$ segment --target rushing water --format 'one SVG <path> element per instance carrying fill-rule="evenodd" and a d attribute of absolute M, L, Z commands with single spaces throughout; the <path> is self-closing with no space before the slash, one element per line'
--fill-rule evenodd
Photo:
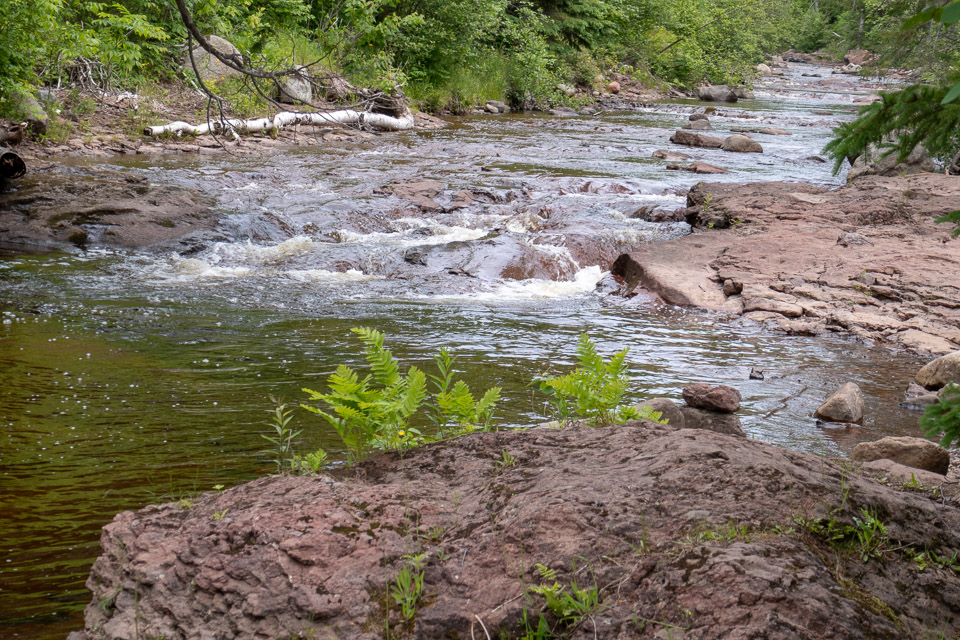
<path fill-rule="evenodd" d="M 557 118 L 536 114 L 465 118 L 443 131 L 403 134 L 336 148 L 314 148 L 261 158 L 222 157 L 119 159 L 111 164 L 155 182 L 199 189 L 211 194 L 228 216 L 215 236 L 200 239 L 187 251 L 57 253 L 0 257 L 0 551 L 0 638 L 59 638 L 82 626 L 82 609 L 90 599 L 82 584 L 98 551 L 99 530 L 117 511 L 184 497 L 270 472 L 262 438 L 273 394 L 299 400 L 302 387 L 320 388 L 338 363 L 362 365 L 350 327 L 371 325 L 388 333 L 389 345 L 404 363 L 427 367 L 440 346 L 449 346 L 474 389 L 503 385 L 500 424 L 510 427 L 543 421 L 543 405 L 526 386 L 537 374 L 571 367 L 576 336 L 586 330 L 605 354 L 628 345 L 634 397 L 678 397 L 681 386 L 692 382 L 731 383 L 743 393 L 742 421 L 751 437 L 827 455 L 845 452 L 857 441 L 889 434 L 916 433 L 916 416 L 896 407 L 919 362 L 914 358 L 847 340 L 777 336 L 714 316 L 602 295 L 595 289 L 612 254 L 688 231 L 683 223 L 650 223 L 634 217 L 640 208 L 675 209 L 697 177 L 666 170 L 663 162 L 649 158 L 696 107 L 682 102 L 587 117 Z M 864 86 L 858 79 L 807 80 L 796 73 L 712 119 L 720 134 L 733 126 L 777 126 L 793 131 L 793 136 L 761 136 L 763 156 L 693 149 L 691 156 L 735 170 L 717 180 L 794 180 L 837 185 L 827 165 L 813 158 Z M 860 383 L 868 398 L 868 419 L 859 431 L 818 430 L 811 412 L 832 389 L 848 379 Z M 337 457 L 339 442 L 317 418 L 297 413 L 303 448 L 325 447 Z M 429 180 L 441 183 L 424 209 L 390 193 L 392 185 Z M 754 366 L 767 374 L 762 381 L 747 377 Z"/>

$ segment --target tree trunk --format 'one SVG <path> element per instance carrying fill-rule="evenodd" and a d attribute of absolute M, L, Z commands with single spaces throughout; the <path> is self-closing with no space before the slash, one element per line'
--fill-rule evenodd
<path fill-rule="evenodd" d="M 213 132 L 218 133 L 228 130 L 236 133 L 269 131 L 281 129 L 292 124 L 320 126 L 335 124 L 365 124 L 376 129 L 391 131 L 411 130 L 415 125 L 413 113 L 408 109 L 398 118 L 378 113 L 364 112 L 349 109 L 329 112 L 280 112 L 273 116 L 246 120 L 238 119 L 214 120 L 198 125 L 192 125 L 186 122 L 178 121 L 163 125 L 150 126 L 144 129 L 144 135 L 157 136 L 167 133 L 188 133 L 194 135 L 201 135 Z"/>

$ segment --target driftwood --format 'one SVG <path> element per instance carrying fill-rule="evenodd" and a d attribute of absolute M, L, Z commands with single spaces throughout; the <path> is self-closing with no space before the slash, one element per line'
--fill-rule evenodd
<path fill-rule="evenodd" d="M 26 127 L 26 123 L 14 123 L 7 121 L 0 124 L 0 145 L 13 146 L 17 145 L 22 141 L 24 130 Z"/>
<path fill-rule="evenodd" d="M 11 151 L 4 151 L 0 157 L 0 180 L 19 178 L 26 174 L 26 165 L 19 155 Z"/>
<path fill-rule="evenodd" d="M 209 133 L 221 133 L 226 131 L 231 133 L 256 132 L 279 130 L 290 125 L 306 125 L 323 126 L 333 124 L 355 124 L 366 125 L 372 128 L 390 131 L 399 131 L 413 129 L 415 121 L 412 112 L 406 109 L 399 118 L 383 114 L 346 109 L 337 111 L 323 112 L 280 112 L 273 116 L 247 120 L 237 119 L 214 120 L 198 125 L 192 125 L 181 120 L 164 125 L 149 126 L 144 131 L 144 135 L 157 136 L 167 133 L 201 135 Z"/>

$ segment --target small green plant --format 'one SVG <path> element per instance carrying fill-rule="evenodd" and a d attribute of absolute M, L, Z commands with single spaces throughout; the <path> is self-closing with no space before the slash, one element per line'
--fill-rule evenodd
<path fill-rule="evenodd" d="M 495 459 L 494 466 L 499 470 L 503 470 L 515 464 L 516 460 L 506 449 L 502 449 L 500 458 Z"/>
<path fill-rule="evenodd" d="M 601 606 L 599 593 L 599 589 L 596 584 L 590 587 L 581 589 L 573 579 L 568 585 L 563 585 L 557 581 L 557 572 L 541 564 L 536 564 L 535 568 L 542 580 L 540 584 L 528 586 L 528 592 L 544 597 L 546 610 L 564 627 L 574 627 L 586 616 L 599 611 Z M 542 621 L 538 623 L 538 629 L 543 626 Z"/>
<path fill-rule="evenodd" d="M 177 502 L 178 508 L 185 510 L 189 510 L 193 505 L 193 501 L 188 498 L 180 498 Z"/>
<path fill-rule="evenodd" d="M 285 474 L 293 458 L 293 441 L 303 430 L 293 431 L 289 426 L 293 412 L 287 409 L 287 404 L 280 399 L 270 396 L 271 400 L 275 405 L 270 422 L 266 423 L 273 429 L 273 434 L 261 434 L 262 437 L 274 446 L 270 451 L 272 459 L 276 466 L 278 475 Z"/>
<path fill-rule="evenodd" d="M 229 510 L 230 509 L 225 509 L 221 511 L 215 511 L 213 515 L 214 519 L 214 520 L 218 521 L 225 517 Z"/>
<path fill-rule="evenodd" d="M 327 420 L 335 429 L 347 447 L 353 461 L 359 460 L 368 448 L 401 450 L 419 444 L 422 433 L 408 426 L 409 418 L 421 407 L 426 395 L 426 378 L 423 372 L 412 365 L 406 375 L 401 375 L 398 364 L 390 351 L 384 348 L 384 333 L 367 328 L 352 328 L 365 347 L 366 359 L 373 373 L 361 379 L 355 371 L 346 365 L 340 365 L 328 381 L 330 392 L 326 394 L 305 388 L 304 392 L 310 394 L 310 400 L 324 402 L 330 409 L 329 413 L 319 408 L 305 404 L 301 406 Z"/>
<path fill-rule="evenodd" d="M 395 574 L 393 584 L 390 589 L 390 594 L 400 607 L 403 618 L 409 621 L 415 616 L 418 604 L 423 593 L 424 572 L 423 568 L 426 554 L 419 554 L 415 555 L 405 555 L 403 567 Z"/>
<path fill-rule="evenodd" d="M 854 523 L 853 527 L 857 545 L 856 548 L 862 562 L 866 562 L 873 558 L 880 558 L 887 546 L 888 536 L 885 524 L 877 517 L 876 512 L 861 508 L 861 518 L 853 517 Z"/>
<path fill-rule="evenodd" d="M 324 449 L 321 448 L 316 451 L 302 456 L 298 454 L 294 454 L 291 461 L 292 471 L 297 474 L 302 475 L 316 474 L 323 468 L 327 461 L 328 455 Z"/>
<path fill-rule="evenodd" d="M 444 532 L 444 527 L 436 525 L 427 530 L 427 536 L 428 540 L 434 543 L 437 543 L 442 540 Z"/>
<path fill-rule="evenodd" d="M 487 390 L 479 400 L 475 399 L 466 383 L 461 380 L 454 383 L 453 379 L 455 358 L 444 347 L 434 358 L 438 371 L 438 375 L 428 375 L 434 390 L 429 418 L 436 426 L 439 438 L 447 437 L 449 430 L 453 431 L 450 435 L 470 432 L 480 429 L 485 431 L 489 429 L 495 407 L 500 397 L 501 387 L 493 387 Z"/>
<path fill-rule="evenodd" d="M 834 509 L 828 517 L 809 520 L 801 517 L 794 518 L 794 522 L 834 547 L 855 551 L 863 563 L 875 558 L 880 558 L 887 549 L 889 540 L 885 524 L 879 518 L 874 510 L 860 509 L 860 517 L 853 517 L 853 524 L 845 524 L 836 519 L 838 509 Z"/>
<path fill-rule="evenodd" d="M 920 420 L 921 427 L 925 430 L 927 437 L 934 438 L 942 435 L 940 444 L 944 447 L 949 447 L 956 442 L 960 442 L 960 385 L 952 383 L 942 391 L 939 402 L 928 407 Z"/>
<path fill-rule="evenodd" d="M 556 418 L 563 425 L 575 418 L 583 418 L 591 425 L 602 426 L 621 423 L 632 419 L 647 418 L 659 420 L 660 414 L 647 407 L 642 410 L 621 405 L 629 384 L 626 362 L 628 348 L 619 351 L 606 361 L 599 355 L 594 344 L 586 334 L 582 333 L 578 339 L 577 352 L 579 366 L 572 372 L 564 376 L 537 379 L 533 381 L 547 396 Z"/>
<path fill-rule="evenodd" d="M 696 527 L 691 533 L 687 534 L 686 541 L 692 543 L 699 543 L 711 541 L 732 542 L 736 540 L 743 540 L 749 542 L 749 528 L 745 525 L 737 525 L 732 522 L 727 522 L 726 525 L 716 528 L 711 528 L 707 526 Z"/>

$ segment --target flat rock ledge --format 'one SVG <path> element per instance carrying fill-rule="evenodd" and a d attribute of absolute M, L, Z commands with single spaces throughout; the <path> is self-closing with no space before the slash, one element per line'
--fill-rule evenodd
<path fill-rule="evenodd" d="M 943 354 L 960 349 L 960 240 L 950 238 L 951 224 L 935 224 L 932 220 L 960 207 L 960 178 L 938 174 L 918 174 L 893 177 L 869 176 L 833 191 L 805 184 L 777 182 L 739 185 L 698 183 L 689 193 L 685 217 L 696 229 L 693 234 L 663 243 L 651 243 L 618 258 L 611 267 L 614 274 L 626 280 L 632 290 L 645 289 L 669 304 L 698 307 L 739 316 L 793 334 L 814 335 L 837 331 L 873 341 L 888 342 L 918 353 Z"/>
<path fill-rule="evenodd" d="M 102 552 L 87 582 L 94 596 L 86 611 L 86 631 L 72 634 L 73 639 L 270 639 L 294 637 L 355 638 L 481 638 L 521 638 L 524 610 L 536 621 L 544 601 L 526 589 L 545 581 L 534 567 L 538 562 L 556 571 L 558 584 L 598 588 L 602 607 L 562 633 L 571 638 L 663 638 L 663 630 L 683 631 L 682 638 L 850 639 L 923 637 L 930 632 L 952 638 L 960 629 L 960 576 L 948 569 L 920 568 L 897 548 L 910 544 L 948 558 L 960 547 L 960 510 L 947 498 L 881 484 L 823 458 L 733 436 L 642 421 L 611 428 L 536 429 L 471 435 L 396 455 L 383 455 L 321 477 L 271 477 L 197 498 L 187 510 L 171 503 L 119 514 L 102 532 Z M 832 546 L 796 523 L 796 518 L 829 517 L 850 526 L 863 509 L 872 509 L 885 524 L 891 541 L 882 558 L 862 562 L 858 553 Z M 411 621 L 403 621 L 387 590 L 409 553 L 425 555 L 424 594 Z M 515 463 L 496 465 L 505 450 Z"/>

